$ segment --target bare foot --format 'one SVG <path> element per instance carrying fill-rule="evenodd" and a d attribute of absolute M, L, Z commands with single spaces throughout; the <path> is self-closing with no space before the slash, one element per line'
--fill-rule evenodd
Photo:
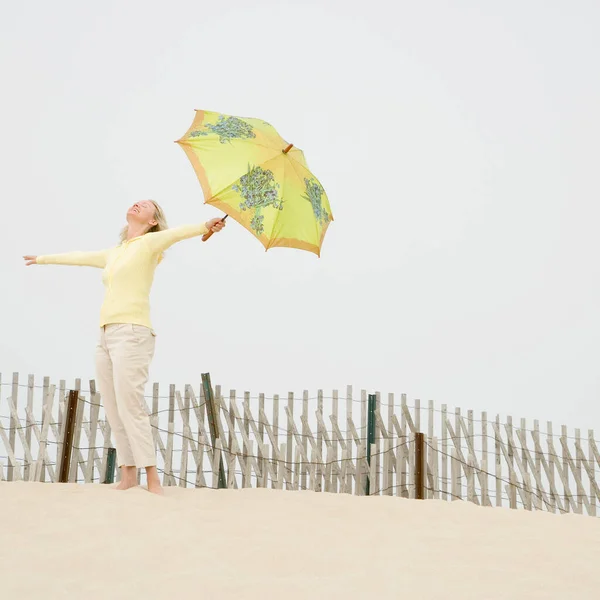
<path fill-rule="evenodd" d="M 161 485 L 157 470 L 155 466 L 146 467 L 146 471 L 148 487 L 148 491 L 155 494 L 160 495 L 164 495 L 164 491 Z"/>
<path fill-rule="evenodd" d="M 121 480 L 116 489 L 119 490 L 126 490 L 137 486 L 137 470 L 135 466 L 121 466 Z"/>
<path fill-rule="evenodd" d="M 155 494 L 160 495 L 164 495 L 164 490 L 160 483 L 161 482 L 156 481 L 156 482 L 153 481 L 148 483 L 148 491 Z"/>
<path fill-rule="evenodd" d="M 120 490 L 125 490 L 129 489 L 138 485 L 136 480 L 135 479 L 133 480 L 121 480 L 120 482 L 115 489 Z"/>

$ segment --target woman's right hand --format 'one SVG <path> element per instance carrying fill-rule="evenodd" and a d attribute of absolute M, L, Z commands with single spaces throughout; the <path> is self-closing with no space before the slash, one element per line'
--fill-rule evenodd
<path fill-rule="evenodd" d="M 25 265 L 28 266 L 32 265 L 37 264 L 37 256 L 31 255 L 26 255 L 23 257 L 25 261 Z"/>

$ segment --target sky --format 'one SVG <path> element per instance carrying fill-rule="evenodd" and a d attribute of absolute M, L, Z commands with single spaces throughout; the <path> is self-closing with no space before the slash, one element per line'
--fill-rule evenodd
<path fill-rule="evenodd" d="M 157 271 L 151 301 L 157 344 L 150 381 L 197 385 L 206 370 L 225 388 L 268 393 L 354 387 L 481 411 L 560 422 L 584 429 L 600 426 L 600 241 L 599 237 L 600 91 L 600 4 L 594 1 L 374 1 L 140 2 L 36 2 L 3 4 L 0 10 L 0 129 L 2 232 L 0 236 L 0 371 L 5 383 L 13 372 L 68 380 L 94 378 L 94 355 L 103 290 L 100 270 L 57 266 L 23 267 L 22 255 L 101 249 L 115 245 L 129 204 L 148 197 L 161 202 L 171 225 L 202 222 L 220 213 L 204 204 L 201 189 L 186 156 L 174 142 L 186 132 L 197 108 L 266 120 L 304 152 L 309 165 L 327 191 L 334 215 L 320 258 L 305 252 L 277 248 L 268 252 L 235 221 L 206 244 L 195 238 L 174 246 Z"/>

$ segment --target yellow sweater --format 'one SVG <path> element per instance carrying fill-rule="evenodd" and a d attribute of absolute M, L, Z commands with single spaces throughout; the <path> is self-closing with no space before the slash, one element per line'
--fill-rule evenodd
<path fill-rule="evenodd" d="M 103 269 L 103 282 L 106 288 L 104 300 L 101 309 L 100 326 L 111 324 L 137 324 L 151 328 L 149 296 L 156 268 L 162 257 L 162 252 L 178 241 L 202 235 L 208 231 L 205 224 L 184 226 L 146 234 L 124 242 L 115 248 L 94 252 L 75 252 L 63 254 L 38 256 L 36 260 L 37 264 L 53 264 L 96 267 Z"/>

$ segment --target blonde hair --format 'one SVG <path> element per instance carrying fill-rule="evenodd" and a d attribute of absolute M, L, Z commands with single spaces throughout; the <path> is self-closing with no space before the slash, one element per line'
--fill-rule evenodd
<path fill-rule="evenodd" d="M 154 205 L 155 209 L 154 218 L 157 222 L 157 224 L 151 227 L 146 233 L 156 232 L 161 231 L 168 229 L 166 217 L 162 208 L 157 202 L 153 200 L 148 200 Z M 127 240 L 128 227 L 129 226 L 125 226 L 120 233 L 120 242 L 122 243 Z"/>

